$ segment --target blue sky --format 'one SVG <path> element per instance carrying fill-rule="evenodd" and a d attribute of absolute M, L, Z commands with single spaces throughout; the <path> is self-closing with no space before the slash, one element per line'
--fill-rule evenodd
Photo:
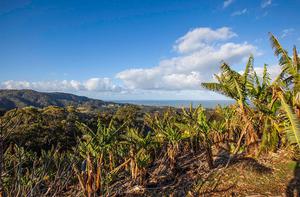
<path fill-rule="evenodd" d="M 199 83 L 212 80 L 212 74 L 217 72 L 219 64 L 222 60 L 229 62 L 236 70 L 242 70 L 246 59 L 250 54 L 254 54 L 257 72 L 261 72 L 262 63 L 268 63 L 271 74 L 275 75 L 278 71 L 277 60 L 274 56 L 268 38 L 268 32 L 273 32 L 279 39 L 284 47 L 291 50 L 292 46 L 300 44 L 299 21 L 300 1 L 296 0 L 222 0 L 210 1 L 188 0 L 122 0 L 74 1 L 53 0 L 49 1 L 21 0 L 0 0 L 0 87 L 6 89 L 17 89 L 28 88 L 43 91 L 63 91 L 107 100 L 126 99 L 225 99 L 221 96 L 201 89 Z"/>

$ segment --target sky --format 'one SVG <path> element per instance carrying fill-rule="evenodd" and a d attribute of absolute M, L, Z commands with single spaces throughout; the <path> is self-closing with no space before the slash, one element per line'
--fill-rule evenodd
<path fill-rule="evenodd" d="M 273 78 L 279 71 L 278 60 L 274 55 L 270 44 L 268 32 L 272 32 L 286 49 L 291 52 L 293 45 L 300 46 L 300 35 L 299 30 L 300 0 L 213 0 L 209 1 L 191 0 L 74 0 L 70 1 L 62 0 L 0 0 L 0 89 L 31 89 L 47 92 L 66 92 L 106 100 L 211 100 L 226 99 L 225 97 L 201 88 L 201 82 L 214 81 L 213 74 L 217 73 L 221 62 L 225 61 L 238 71 L 242 71 L 249 56 L 254 55 L 256 72 L 261 75 L 264 62 L 268 65 L 268 69 Z"/>

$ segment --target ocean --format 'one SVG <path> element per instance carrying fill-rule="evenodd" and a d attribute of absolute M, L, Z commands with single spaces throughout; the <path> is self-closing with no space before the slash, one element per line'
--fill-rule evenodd
<path fill-rule="evenodd" d="M 113 102 L 120 103 L 124 103 L 140 105 L 151 106 L 161 107 L 165 106 L 169 106 L 178 108 L 185 107 L 189 107 L 191 103 L 193 107 L 200 105 L 201 105 L 206 108 L 214 108 L 218 105 L 224 106 L 229 105 L 234 103 L 234 101 L 232 100 L 117 100 Z"/>

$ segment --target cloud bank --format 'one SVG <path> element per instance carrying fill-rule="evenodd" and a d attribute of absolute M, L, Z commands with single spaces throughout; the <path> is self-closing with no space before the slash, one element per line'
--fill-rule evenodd
<path fill-rule="evenodd" d="M 251 53 L 255 54 L 257 50 L 256 47 L 246 42 L 240 43 L 229 42 L 229 40 L 237 36 L 237 34 L 227 27 L 223 27 L 218 29 L 213 29 L 205 27 L 199 27 L 188 32 L 177 40 L 173 48 L 177 54 L 176 56 L 171 58 L 160 61 L 157 66 L 150 68 L 140 68 L 124 70 L 116 75 L 116 77 L 124 82 L 124 85 L 130 89 L 155 90 L 193 90 L 200 89 L 201 82 L 212 80 L 212 75 L 218 71 L 220 62 L 222 60 L 232 64 L 242 63 L 242 61 L 248 58 Z"/>
<path fill-rule="evenodd" d="M 42 91 L 84 91 L 105 92 L 118 92 L 123 91 L 121 87 L 114 84 L 110 78 L 91 78 L 84 82 L 80 82 L 75 80 L 49 81 L 30 82 L 26 81 L 17 81 L 11 80 L 3 82 L 0 84 L 0 88 L 5 89 L 32 89 Z"/>

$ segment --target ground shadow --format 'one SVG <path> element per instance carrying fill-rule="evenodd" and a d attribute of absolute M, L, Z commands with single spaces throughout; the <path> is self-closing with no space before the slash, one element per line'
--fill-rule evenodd
<path fill-rule="evenodd" d="M 237 165 L 242 165 L 244 168 L 249 170 L 252 171 L 263 174 L 268 173 L 272 173 L 272 169 L 260 163 L 255 159 L 250 157 L 246 157 L 246 156 L 242 154 L 238 155 L 232 156 L 227 152 L 225 152 L 223 151 L 217 155 L 217 157 L 214 162 L 215 167 L 221 167 Z"/>
<path fill-rule="evenodd" d="M 300 197 L 300 160 L 298 160 L 294 169 L 294 178 L 290 180 L 290 181 L 286 189 L 286 196 L 289 197 L 293 197 L 295 196 Z"/>

